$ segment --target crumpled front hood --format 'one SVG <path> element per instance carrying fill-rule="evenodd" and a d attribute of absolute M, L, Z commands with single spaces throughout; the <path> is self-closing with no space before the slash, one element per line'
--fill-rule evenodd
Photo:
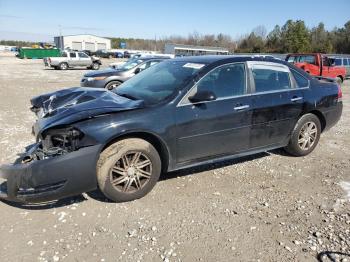
<path fill-rule="evenodd" d="M 53 126 L 69 124 L 81 120 L 91 118 L 98 115 L 140 108 L 144 106 L 143 100 L 132 100 L 119 96 L 116 94 L 107 90 L 98 88 L 91 88 L 75 87 L 73 88 L 65 89 L 55 92 L 42 95 L 31 99 L 32 108 L 30 109 L 38 115 L 38 120 L 34 126 L 34 130 L 35 134 L 39 134 L 44 130 Z"/>

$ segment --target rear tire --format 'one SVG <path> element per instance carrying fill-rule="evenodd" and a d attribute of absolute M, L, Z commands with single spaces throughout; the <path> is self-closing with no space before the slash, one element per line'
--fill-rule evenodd
<path fill-rule="evenodd" d="M 103 194 L 109 199 L 116 202 L 120 202 L 131 201 L 142 197 L 152 190 L 159 178 L 161 173 L 161 161 L 158 152 L 151 144 L 144 140 L 137 138 L 131 138 L 119 141 L 111 145 L 101 153 L 100 157 L 97 164 L 97 179 L 99 187 Z"/>
<path fill-rule="evenodd" d="M 343 82 L 343 80 L 341 76 L 337 76 L 336 79 L 336 81 L 340 86 Z"/>
<path fill-rule="evenodd" d="M 298 121 L 293 130 L 291 136 L 290 141 L 285 150 L 292 155 L 297 156 L 303 156 L 307 155 L 313 151 L 317 145 L 320 138 L 321 130 L 321 125 L 320 121 L 316 115 L 310 113 L 302 116 Z"/>
<path fill-rule="evenodd" d="M 122 84 L 122 82 L 118 81 L 112 81 L 108 83 L 107 83 L 105 87 L 107 90 L 112 90 L 118 87 L 118 86 Z"/>
<path fill-rule="evenodd" d="M 100 66 L 98 63 L 93 63 L 91 67 L 93 70 L 99 70 Z"/>
<path fill-rule="evenodd" d="M 62 63 L 59 65 L 59 69 L 62 70 L 67 70 L 68 68 L 68 64 L 66 63 Z"/>

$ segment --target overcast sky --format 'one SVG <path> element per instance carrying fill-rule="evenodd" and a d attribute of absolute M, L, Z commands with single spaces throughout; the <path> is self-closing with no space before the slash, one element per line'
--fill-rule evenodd
<path fill-rule="evenodd" d="M 289 19 L 303 19 L 309 27 L 315 26 L 320 22 L 324 22 L 328 30 L 337 27 L 342 27 L 350 18 L 350 0 L 329 0 L 323 1 L 311 0 L 307 1 L 297 0 L 288 1 L 276 0 L 248 0 L 244 1 L 222 0 L 180 0 L 176 1 L 156 0 L 144 0 L 118 1 L 106 0 L 92 1 L 70 0 L 50 1 L 0 0 L 0 39 L 5 39 L 39 41 L 52 41 L 54 36 L 59 35 L 60 29 L 63 35 L 87 33 L 102 36 L 145 38 L 153 39 L 159 37 L 174 35 L 186 36 L 190 33 L 196 31 L 202 34 L 216 34 L 221 33 L 228 34 L 235 38 L 248 33 L 256 26 L 264 25 L 269 32 L 277 24 L 282 25 Z"/>

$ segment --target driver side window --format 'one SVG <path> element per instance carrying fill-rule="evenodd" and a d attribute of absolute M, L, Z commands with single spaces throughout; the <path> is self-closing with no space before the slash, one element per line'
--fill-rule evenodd
<path fill-rule="evenodd" d="M 201 79 L 196 85 L 189 93 L 183 103 L 189 103 L 188 97 L 193 96 L 196 92 L 203 91 L 209 91 L 214 93 L 217 99 L 225 98 L 242 95 L 246 94 L 246 78 L 245 67 L 244 63 L 236 63 L 217 67 L 214 69 Z"/>

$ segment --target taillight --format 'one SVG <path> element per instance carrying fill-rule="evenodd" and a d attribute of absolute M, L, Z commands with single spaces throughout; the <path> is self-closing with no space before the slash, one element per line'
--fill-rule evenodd
<path fill-rule="evenodd" d="M 338 94 L 337 98 L 338 102 L 342 101 L 342 90 L 340 84 L 338 84 Z"/>

